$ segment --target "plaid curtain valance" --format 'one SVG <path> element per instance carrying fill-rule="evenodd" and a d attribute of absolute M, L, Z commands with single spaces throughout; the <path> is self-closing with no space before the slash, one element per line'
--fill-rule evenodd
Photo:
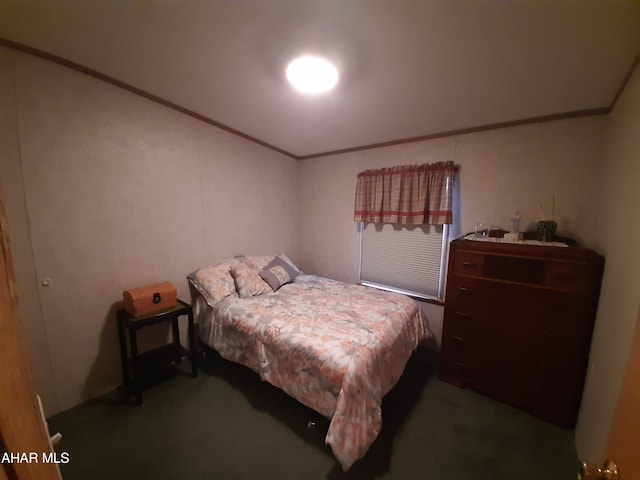
<path fill-rule="evenodd" d="M 359 222 L 409 224 L 426 224 L 439 225 L 452 223 L 452 187 L 457 168 L 452 161 L 418 165 L 408 165 L 365 171 L 358 174 L 355 198 L 355 210 L 354 221 Z"/>

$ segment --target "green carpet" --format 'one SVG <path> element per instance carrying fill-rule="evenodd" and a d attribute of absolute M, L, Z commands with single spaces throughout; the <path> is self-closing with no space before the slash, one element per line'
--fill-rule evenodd
<path fill-rule="evenodd" d="M 145 391 L 143 406 L 125 405 L 116 391 L 48 419 L 51 430 L 62 432 L 63 438 L 56 448 L 58 452 L 69 452 L 70 462 L 60 466 L 65 480 L 216 479 L 318 479 L 541 480 L 575 479 L 577 462 L 572 431 L 541 422 L 526 413 L 466 389 L 460 389 L 437 380 L 434 361 L 423 353 L 411 359 L 400 382 L 383 400 L 383 431 L 365 457 L 344 474 L 324 442 L 328 421 L 268 384 L 247 369 L 210 355 L 202 359 L 199 378 L 180 375 Z"/>

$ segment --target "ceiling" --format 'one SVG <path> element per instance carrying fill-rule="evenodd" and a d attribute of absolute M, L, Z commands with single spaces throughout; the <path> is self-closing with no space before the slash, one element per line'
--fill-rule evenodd
<path fill-rule="evenodd" d="M 0 37 L 66 59 L 144 91 L 298 157 L 555 114 L 610 107 L 631 68 L 640 48 L 640 2 L 618 0 L 119 0 L 1 0 L 0 5 Z M 294 90 L 287 84 L 284 72 L 289 59 L 300 53 L 322 54 L 336 62 L 341 72 L 337 89 L 310 97 Z"/>

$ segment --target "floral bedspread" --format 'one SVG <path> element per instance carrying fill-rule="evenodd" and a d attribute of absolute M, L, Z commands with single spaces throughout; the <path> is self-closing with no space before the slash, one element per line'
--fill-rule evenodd
<path fill-rule="evenodd" d="M 381 430 L 381 399 L 398 381 L 412 352 L 420 341 L 430 336 L 423 314 L 414 301 L 402 295 L 339 282 L 311 275 L 301 275 L 292 283 L 284 286 L 276 292 L 241 299 L 234 295 L 218 303 L 201 327 L 201 339 L 225 358 L 244 365 L 259 373 L 262 379 L 281 389 L 305 405 L 332 419 L 325 440 L 345 471 L 364 455 Z"/>

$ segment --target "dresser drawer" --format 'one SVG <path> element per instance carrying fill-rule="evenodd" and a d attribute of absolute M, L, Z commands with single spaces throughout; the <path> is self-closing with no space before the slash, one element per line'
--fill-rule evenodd
<path fill-rule="evenodd" d="M 574 427 L 582 391 L 582 387 L 585 370 L 579 366 L 571 365 L 552 365 L 543 363 L 538 370 L 535 379 L 535 387 L 531 410 L 536 417 L 549 421 L 563 427 L 569 428 Z"/>
<path fill-rule="evenodd" d="M 476 351 L 478 339 L 472 334 L 459 334 L 459 332 L 452 332 L 452 325 L 446 325 L 443 333 L 441 353 L 440 372 L 440 377 L 446 381 L 461 386 L 465 385 L 473 375 L 474 359 L 478 356 Z"/>
<path fill-rule="evenodd" d="M 438 375 L 440 379 L 448 383 L 461 387 L 466 386 L 468 381 L 471 376 L 468 372 L 468 368 L 467 364 L 459 360 L 451 359 L 447 357 L 443 357 L 440 362 Z"/>
<path fill-rule="evenodd" d="M 474 326 L 477 320 L 475 318 L 475 314 L 465 312 L 464 309 L 456 309 L 450 308 L 445 311 L 443 327 L 444 329 L 443 335 L 453 335 L 467 339 L 474 337 Z"/>
<path fill-rule="evenodd" d="M 470 372 L 474 375 L 467 380 L 471 387 L 492 397 L 523 408 L 531 407 L 535 385 L 531 380 L 535 371 L 535 359 L 531 354 L 531 347 L 525 343 L 514 341 L 496 334 L 486 336 L 484 349 L 478 349 L 477 352 L 483 354 L 472 360 Z"/>
<path fill-rule="evenodd" d="M 453 260 L 453 273 L 456 274 L 461 275 L 482 276 L 483 272 L 483 267 L 484 255 L 470 252 L 460 251 L 462 252 L 457 252 Z"/>
<path fill-rule="evenodd" d="M 456 325 L 460 324 L 464 318 L 470 319 L 476 330 L 496 334 L 514 341 L 535 344 L 541 328 L 541 323 L 544 319 L 543 306 L 538 300 L 540 289 L 534 290 L 526 286 L 501 282 L 486 281 L 481 279 L 465 278 L 453 285 L 451 296 L 447 291 L 447 299 L 445 303 L 445 324 L 451 321 Z"/>
<path fill-rule="evenodd" d="M 563 294 L 556 292 L 550 292 L 541 300 L 542 308 L 540 315 L 540 319 L 539 328 L 542 335 L 571 342 L 583 339 L 585 336 L 589 335 L 592 329 L 590 324 L 591 318 L 589 315 L 590 303 L 590 299 L 587 297 L 567 293 Z"/>
<path fill-rule="evenodd" d="M 442 349 L 446 351 L 446 355 L 450 360 L 464 364 L 466 364 L 470 358 L 471 348 L 471 340 L 461 336 L 452 334 L 443 338 L 443 342 Z"/>
<path fill-rule="evenodd" d="M 470 310 L 475 310 L 482 307 L 488 303 L 493 291 L 493 286 L 487 281 L 480 279 L 455 276 L 450 281 L 447 286 L 445 303 L 446 307 L 450 307 L 457 310 L 461 310 L 467 312 Z"/>
<path fill-rule="evenodd" d="M 577 263 L 551 262 L 547 262 L 545 266 L 544 285 L 548 287 L 564 291 L 578 293 L 589 293 L 592 288 L 593 277 L 587 264 Z"/>
<path fill-rule="evenodd" d="M 543 335 L 543 337 L 535 349 L 535 357 L 538 364 L 541 368 L 554 368 L 574 370 L 582 368 L 585 364 L 589 347 L 589 338 L 578 338 L 564 339 Z"/>
<path fill-rule="evenodd" d="M 558 365 L 565 366 L 576 365 L 583 361 L 582 356 L 588 348 L 584 339 L 575 338 L 567 340 L 543 335 L 535 349 L 535 355 L 538 361 L 541 366 L 548 365 Z"/>

